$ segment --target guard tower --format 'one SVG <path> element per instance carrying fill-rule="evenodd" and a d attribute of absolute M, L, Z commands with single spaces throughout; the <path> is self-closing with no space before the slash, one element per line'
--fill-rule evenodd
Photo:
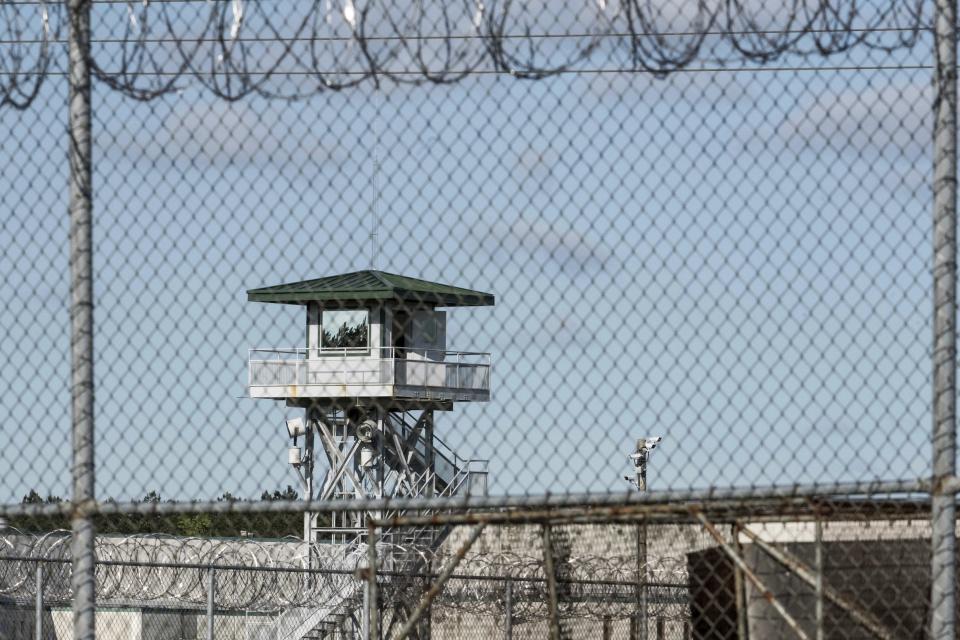
<path fill-rule="evenodd" d="M 462 458 L 445 446 L 435 433 L 434 412 L 452 410 L 455 402 L 488 401 L 490 392 L 490 353 L 447 349 L 445 308 L 494 305 L 494 296 L 487 293 L 371 270 L 249 290 L 248 301 L 302 305 L 306 312 L 304 347 L 251 349 L 249 355 L 249 397 L 285 400 L 288 407 L 302 408 L 305 415 L 287 421 L 288 434 L 293 440 L 289 459 L 302 479 L 305 499 L 340 499 L 441 496 L 486 493 L 487 461 Z M 305 515 L 304 540 L 315 542 L 349 543 L 362 540 L 365 529 L 361 512 L 334 512 L 331 521 L 319 525 L 315 516 Z M 317 492 L 314 487 L 315 442 L 319 442 L 327 461 L 326 473 Z M 436 545 L 438 532 L 426 529 L 418 534 L 425 539 L 397 541 L 409 544 Z"/>

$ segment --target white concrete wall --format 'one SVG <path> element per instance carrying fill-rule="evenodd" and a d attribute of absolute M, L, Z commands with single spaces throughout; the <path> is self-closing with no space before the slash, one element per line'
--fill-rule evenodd
<path fill-rule="evenodd" d="M 35 610 L 27 605 L 21 608 L 11 606 L 9 607 L 0 607 L 0 640 L 35 640 L 36 636 L 35 627 Z M 43 640 L 56 640 L 58 636 L 52 613 L 48 610 L 42 615 L 43 635 Z M 72 620 L 62 620 L 72 625 Z"/>
<path fill-rule="evenodd" d="M 97 637 L 109 640 L 200 640 L 206 637 L 206 623 L 205 612 L 185 610 L 103 608 L 96 612 L 95 621 Z M 274 640 L 276 616 L 261 613 L 231 612 L 215 615 L 214 620 L 214 636 L 219 640 Z M 35 640 L 33 609 L 0 607 L 0 640 Z M 44 640 L 73 640 L 72 612 L 67 607 L 56 607 L 44 616 Z"/>
<path fill-rule="evenodd" d="M 205 630 L 204 619 L 198 614 L 190 612 L 170 611 L 148 611 L 141 612 L 141 640 L 180 640 L 188 638 L 205 638 Z"/>
<path fill-rule="evenodd" d="M 101 638 L 121 638 L 135 640 L 142 640 L 142 619 L 140 610 L 134 609 L 127 610 L 97 610 L 95 617 L 96 635 Z M 72 612 L 68 609 L 57 609 L 51 612 L 51 616 L 57 640 L 73 640 Z"/>
<path fill-rule="evenodd" d="M 316 303 L 309 303 L 306 308 L 307 340 L 306 348 L 318 348 L 320 345 L 320 335 L 319 331 L 320 325 L 320 306 Z"/>
<path fill-rule="evenodd" d="M 377 304 L 372 306 L 369 310 L 370 327 L 369 344 L 372 350 L 370 354 L 376 357 L 383 355 L 388 355 L 380 352 L 378 348 L 383 344 L 383 336 L 384 328 L 381 320 L 381 313 L 382 305 Z"/>

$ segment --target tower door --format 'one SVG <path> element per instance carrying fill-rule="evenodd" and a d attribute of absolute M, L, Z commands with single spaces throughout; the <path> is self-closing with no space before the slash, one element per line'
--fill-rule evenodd
<path fill-rule="evenodd" d="M 392 339 L 392 346 L 394 349 L 394 357 L 399 359 L 406 357 L 406 349 L 408 348 L 407 339 L 407 335 L 409 331 L 410 319 L 409 313 L 405 311 L 397 310 L 393 314 L 393 320 L 391 333 Z"/>
<path fill-rule="evenodd" d="M 404 311 L 396 310 L 393 314 L 391 334 L 394 361 L 394 375 L 395 383 L 401 385 L 406 384 L 407 375 L 406 366 L 406 354 L 407 342 L 406 337 L 409 329 L 410 317 L 408 313 Z"/>

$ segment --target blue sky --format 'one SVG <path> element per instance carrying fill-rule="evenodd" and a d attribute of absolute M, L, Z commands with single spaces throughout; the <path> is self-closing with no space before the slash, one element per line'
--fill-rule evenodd
<path fill-rule="evenodd" d="M 374 161 L 381 163 L 380 269 L 495 292 L 495 309 L 453 309 L 448 317 L 451 347 L 493 352 L 493 398 L 441 416 L 436 432 L 461 455 L 491 458 L 492 494 L 625 490 L 626 456 L 637 436 L 664 435 L 649 473 L 653 489 L 916 477 L 928 474 L 930 298 L 930 74 L 925 70 L 683 72 L 661 80 L 644 74 L 572 74 L 534 83 L 485 74 L 452 86 L 359 88 L 291 103 L 254 98 L 226 103 L 199 86 L 147 103 L 130 101 L 98 84 L 95 91 L 95 234 L 98 493 L 125 499 L 156 490 L 168 498 L 212 498 L 225 491 L 248 497 L 296 482 L 287 465 L 282 404 L 243 398 L 248 347 L 299 345 L 303 338 L 301 309 L 245 302 L 245 289 L 370 267 Z M 29 490 L 68 493 L 69 393 L 63 85 L 54 78 L 28 111 L 2 110 L 4 171 L 0 172 L 0 327 L 2 331 L 0 501 L 17 501 Z M 831 63 L 924 61 L 920 54 L 861 54 Z"/>

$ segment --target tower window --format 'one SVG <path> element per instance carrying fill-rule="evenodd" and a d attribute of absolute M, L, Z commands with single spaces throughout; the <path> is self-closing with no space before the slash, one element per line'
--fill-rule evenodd
<path fill-rule="evenodd" d="M 321 327 L 322 333 L 321 348 L 342 349 L 369 349 L 369 314 L 366 309 L 359 310 L 322 310 Z"/>

